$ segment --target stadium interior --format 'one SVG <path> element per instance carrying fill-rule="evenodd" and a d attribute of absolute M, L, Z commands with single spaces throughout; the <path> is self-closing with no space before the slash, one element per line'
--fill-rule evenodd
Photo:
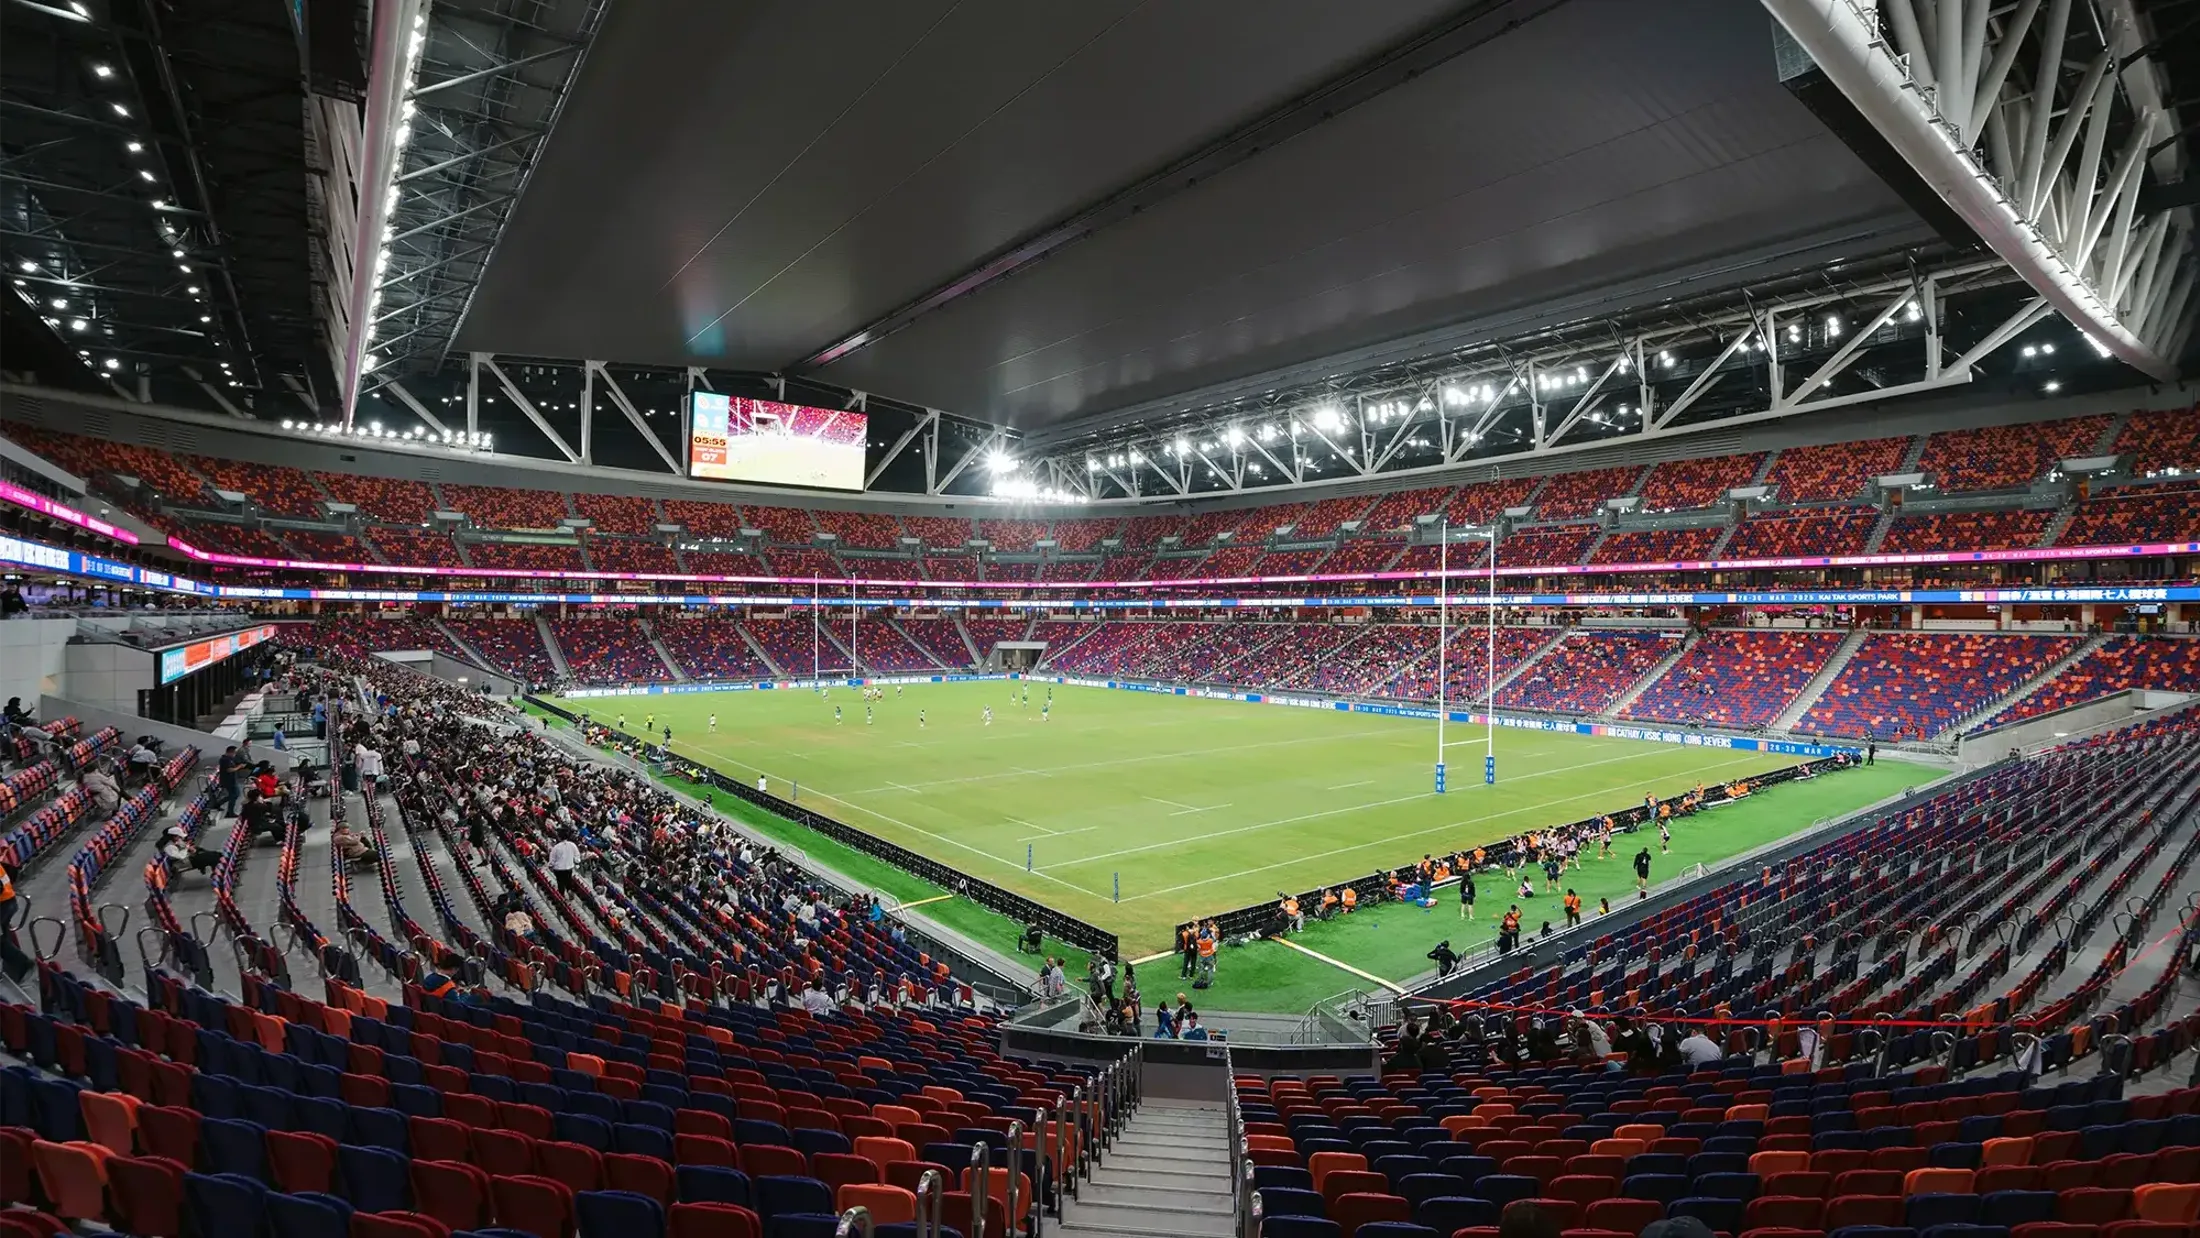
<path fill-rule="evenodd" d="M 1221 0 L 1209 5 L 652 5 L 639 0 L 12 0 L 0 27 L 0 969 L 0 1235 L 293 1238 L 1462 1238 L 2200 1238 L 2200 361 L 2194 342 L 2200 25 L 2185 0 Z"/>

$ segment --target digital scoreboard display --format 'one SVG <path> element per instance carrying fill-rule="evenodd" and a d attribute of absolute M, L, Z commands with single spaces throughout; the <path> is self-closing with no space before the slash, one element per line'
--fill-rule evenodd
<path fill-rule="evenodd" d="M 687 453 L 688 474 L 693 478 L 860 491 L 864 488 L 867 417 L 861 412 L 817 408 L 697 391 L 690 396 L 690 425 Z"/>

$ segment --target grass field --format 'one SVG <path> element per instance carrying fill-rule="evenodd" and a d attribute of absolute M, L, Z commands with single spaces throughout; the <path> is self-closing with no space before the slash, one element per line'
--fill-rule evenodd
<path fill-rule="evenodd" d="M 1498 784 L 1482 784 L 1479 747 L 1454 747 L 1450 794 L 1432 793 L 1433 722 L 1071 686 L 1056 687 L 1050 721 L 1040 721 L 1047 685 L 1035 683 L 1029 707 L 1007 682 L 913 685 L 878 704 L 870 725 L 857 692 L 753 691 L 561 701 L 602 721 L 673 728 L 675 752 L 749 780 L 763 772 L 776 792 L 823 812 L 1120 934 L 1129 957 L 1167 949 L 1176 922 L 1497 838 L 1721 780 L 1790 765 L 1795 758 L 1516 730 L 1497 734 Z M 1885 761 L 1875 768 L 1781 789 L 1683 823 L 1654 876 L 1728 857 L 1923 781 L 1927 772 Z M 1426 969 L 1421 956 L 1443 935 L 1463 949 L 1494 934 L 1485 881 L 1484 920 L 1470 933 L 1449 913 L 1389 910 L 1311 929 L 1298 941 L 1390 980 Z M 1263 943 L 1224 956 L 1228 995 L 1209 999 L 1235 1009 L 1292 1010 L 1353 983 L 1348 975 L 1287 948 Z M 755 812 L 751 822 L 908 902 L 933 888 L 792 824 Z M 923 913 L 995 944 L 1014 927 L 957 916 L 992 916 L 957 900 L 923 907 Z M 1574 883 L 1589 904 L 1633 889 L 1623 862 L 1583 867 Z"/>

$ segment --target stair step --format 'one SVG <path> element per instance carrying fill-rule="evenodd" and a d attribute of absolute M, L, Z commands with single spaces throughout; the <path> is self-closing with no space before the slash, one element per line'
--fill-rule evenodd
<path fill-rule="evenodd" d="M 1134 1168 L 1121 1164 L 1122 1156 L 1112 1156 L 1094 1171 L 1090 1181 L 1096 1184 L 1114 1186 L 1145 1184 L 1168 1189 L 1180 1189 L 1227 1193 L 1230 1176 L 1227 1168 L 1204 1169 L 1187 1167 L 1155 1168 Z"/>
<path fill-rule="evenodd" d="M 1116 1218 L 1097 1216 L 1093 1219 L 1060 1222 L 1055 1228 L 1056 1232 L 1068 1235 L 1086 1234 L 1111 1238 L 1228 1238 L 1235 1232 L 1235 1218 L 1196 1218 L 1196 1223 L 1154 1220 L 1132 1216 Z M 1206 1222 L 1219 1220 L 1219 1227 Z"/>
<path fill-rule="evenodd" d="M 1119 1144 L 1116 1149 L 1106 1153 L 1103 1164 L 1108 1168 L 1136 1173 L 1209 1173 L 1226 1178 L 1228 1174 L 1228 1158 L 1218 1150 L 1207 1156 L 1195 1157 L 1149 1149 L 1144 1151 Z"/>
<path fill-rule="evenodd" d="M 1226 1132 L 1228 1127 L 1227 1119 L 1221 1116 L 1164 1116 L 1145 1113 L 1132 1120 L 1128 1130 L 1159 1129 L 1178 1131 L 1199 1131 Z"/>
<path fill-rule="evenodd" d="M 1130 1203 L 1092 1204 L 1078 1201 L 1070 1203 L 1062 1224 L 1064 1230 L 1091 1230 L 1142 1235 L 1181 1235 L 1187 1238 L 1226 1238 L 1235 1231 L 1235 1214 L 1228 1208 L 1191 1210 L 1167 1206 L 1153 1206 Z"/>
<path fill-rule="evenodd" d="M 1230 1193 L 1225 1189 L 1206 1187 L 1185 1187 L 1145 1181 L 1134 1183 L 1109 1183 L 1095 1179 L 1085 1183 L 1078 1198 L 1080 1203 L 1100 1205 L 1129 1204 L 1145 1207 L 1180 1209 L 1189 1212 L 1218 1211 L 1227 1214 L 1231 1208 Z"/>
<path fill-rule="evenodd" d="M 1173 1159 L 1195 1158 L 1220 1162 L 1226 1160 L 1227 1152 L 1219 1138 L 1208 1140 L 1192 1139 L 1165 1133 L 1151 1133 L 1132 1130 L 1117 1138 L 1113 1147 L 1132 1154 L 1142 1153 Z"/>

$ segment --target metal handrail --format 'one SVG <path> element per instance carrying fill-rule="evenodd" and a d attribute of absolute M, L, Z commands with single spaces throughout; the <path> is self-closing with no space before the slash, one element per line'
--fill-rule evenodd
<path fill-rule="evenodd" d="M 927 1169 L 921 1175 L 915 1189 L 917 1238 L 939 1238 L 942 1226 L 941 1218 L 945 1188 L 945 1179 L 938 1169 Z M 925 1207 L 927 1197 L 930 1201 L 929 1224 Z"/>
<path fill-rule="evenodd" d="M 1024 1129 L 1021 1120 L 1011 1118 L 1005 1136 L 1009 1148 L 1006 1189 L 1006 1212 L 1003 1229 L 1005 1234 L 1013 1235 L 1028 1206 L 1021 1196 L 1021 1157 Z M 984 1186 L 989 1190 L 989 1180 Z"/>
<path fill-rule="evenodd" d="M 836 1227 L 835 1238 L 852 1238 L 858 1234 L 862 1238 L 872 1238 L 874 1231 L 874 1224 L 868 1209 L 859 1205 L 851 1207 L 841 1214 Z"/>
<path fill-rule="evenodd" d="M 986 1171 L 990 1169 L 986 1144 L 973 1145 L 969 1169 L 980 1171 L 976 1175 L 975 1191 L 970 1189 L 972 1218 L 971 1230 L 967 1238 L 985 1238 L 986 1207 L 989 1197 L 990 1184 Z M 843 1234 L 835 1238 L 846 1238 Z"/>

